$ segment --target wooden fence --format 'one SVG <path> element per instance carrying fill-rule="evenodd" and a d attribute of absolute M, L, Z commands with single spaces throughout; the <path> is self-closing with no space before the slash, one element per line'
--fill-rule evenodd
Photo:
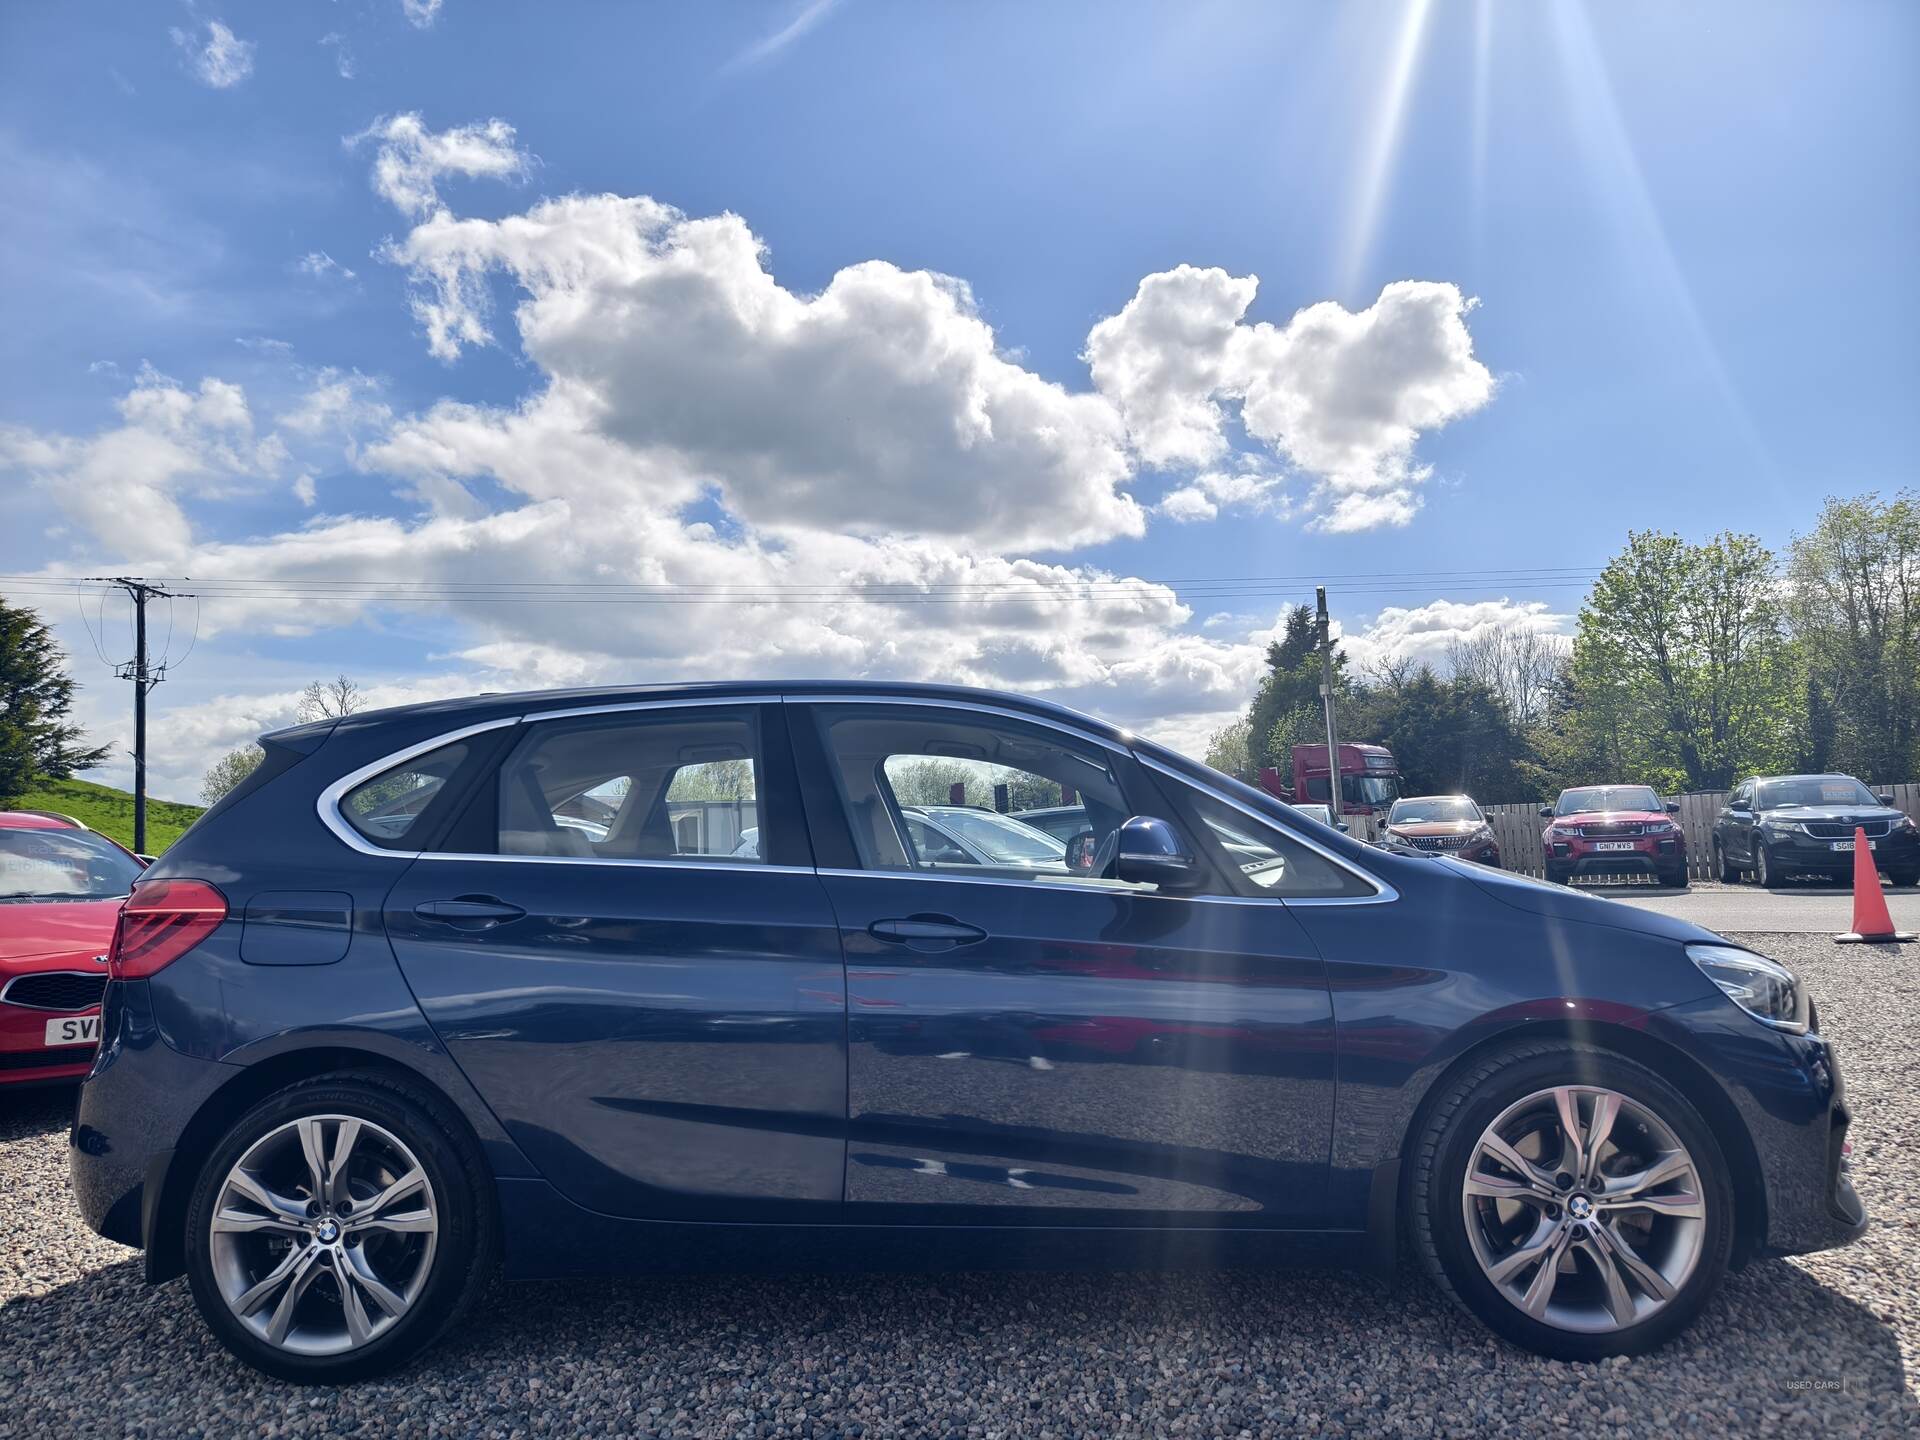
<path fill-rule="evenodd" d="M 1538 814 L 1540 803 L 1482 806 L 1494 831 L 1506 869 L 1537 876 L 1544 874 L 1542 835 L 1546 822 Z M 1690 876 L 1697 879 L 1710 879 L 1712 827 L 1730 792 L 1710 791 L 1663 797 L 1679 804 L 1679 813 L 1672 817 L 1682 828 L 1686 843 Z M 1868 785 L 1877 793 L 1892 792 L 1895 806 L 1920 821 L 1920 781 L 1889 785 Z M 1370 818 L 1352 818 L 1350 832 L 1361 839 L 1373 840 L 1379 826 Z"/>

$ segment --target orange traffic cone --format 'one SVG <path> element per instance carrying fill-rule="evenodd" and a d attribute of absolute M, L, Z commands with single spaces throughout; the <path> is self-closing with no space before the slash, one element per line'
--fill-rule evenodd
<path fill-rule="evenodd" d="M 1916 935 L 1896 933 L 1864 829 L 1856 826 L 1854 846 L 1854 885 L 1852 931 L 1833 937 L 1838 943 L 1894 943 L 1914 940 Z"/>

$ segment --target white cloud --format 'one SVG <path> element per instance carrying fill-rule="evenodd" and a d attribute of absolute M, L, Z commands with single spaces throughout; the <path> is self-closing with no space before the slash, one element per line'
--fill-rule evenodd
<path fill-rule="evenodd" d="M 332 50 L 338 76 L 343 79 L 353 79 L 356 73 L 356 63 L 345 37 L 338 32 L 330 32 L 319 39 L 319 45 Z"/>
<path fill-rule="evenodd" d="M 335 277 L 349 282 L 356 278 L 356 272 L 337 261 L 326 252 L 315 250 L 305 254 L 294 261 L 294 269 L 300 274 L 319 280 Z"/>
<path fill-rule="evenodd" d="M 371 179 L 375 191 L 408 217 L 421 218 L 442 210 L 437 184 L 448 176 L 503 179 L 522 178 L 533 158 L 515 146 L 515 128 L 498 118 L 437 132 L 429 130 L 418 112 L 378 118 L 368 129 L 345 140 L 350 148 L 369 140 L 378 142 Z"/>
<path fill-rule="evenodd" d="M 421 29 L 430 28 L 434 23 L 442 6 L 443 0 L 401 0 L 401 8 L 407 20 L 414 26 Z"/>
<path fill-rule="evenodd" d="M 190 528 L 179 494 L 189 486 L 275 470 L 285 452 L 272 438 L 256 440 L 245 394 L 239 386 L 209 377 L 191 391 L 145 367 L 134 386 L 119 402 L 121 423 L 84 440 L 0 425 L 0 467 L 34 478 L 68 514 L 117 555 L 174 559 L 190 547 Z"/>
<path fill-rule="evenodd" d="M 277 419 L 278 425 L 294 434 L 311 437 L 327 433 L 357 433 L 371 429 L 384 430 L 391 411 L 378 397 L 382 388 L 377 380 L 355 371 L 347 373 L 328 366 L 312 374 L 311 388 Z"/>
<path fill-rule="evenodd" d="M 1252 512 L 1283 512 L 1287 509 L 1283 479 L 1254 465 L 1237 470 L 1215 470 L 1196 475 L 1188 482 L 1166 494 L 1155 508 L 1156 512 L 1178 523 L 1192 523 L 1216 519 L 1222 509 L 1235 508 Z"/>
<path fill-rule="evenodd" d="M 1419 506 L 1417 491 L 1430 472 L 1411 458 L 1419 436 L 1481 408 L 1493 395 L 1493 377 L 1475 357 L 1465 319 L 1473 305 L 1450 283 L 1403 281 L 1386 286 L 1372 306 L 1356 314 L 1331 301 L 1298 311 L 1284 327 L 1242 321 L 1259 282 L 1218 270 L 1184 266 L 1146 278 L 1121 312 L 1093 327 L 1086 355 L 1096 387 L 1122 411 L 1133 447 L 1151 464 L 1193 466 L 1209 463 L 1227 451 L 1225 401 L 1238 401 L 1240 422 L 1249 436 L 1316 480 L 1317 525 L 1333 531 L 1405 523 Z"/>
<path fill-rule="evenodd" d="M 1498 600 L 1464 601 L 1437 599 L 1416 607 L 1390 606 L 1382 609 L 1363 629 L 1342 634 L 1341 641 L 1353 661 L 1365 669 L 1385 659 L 1409 659 L 1443 668 L 1449 646 L 1452 642 L 1471 640 L 1496 630 L 1514 628 L 1534 630 L 1544 635 L 1564 636 L 1569 634 L 1575 617 L 1553 611 L 1544 601 L 1517 601 L 1504 597 Z"/>
<path fill-rule="evenodd" d="M 838 4 L 840 0 L 807 0 L 790 20 L 739 52 L 721 68 L 724 73 L 752 67 L 772 59 L 826 19 Z"/>
<path fill-rule="evenodd" d="M 174 43 L 183 53 L 192 72 L 203 84 L 216 89 L 230 88 L 249 78 L 253 69 L 255 44 L 238 38 L 231 29 L 218 19 L 207 22 L 204 37 L 174 27 L 170 32 Z"/>
<path fill-rule="evenodd" d="M 600 195 L 550 200 L 496 223 L 436 213 L 390 250 L 422 288 L 415 304 L 435 353 L 447 358 L 488 338 L 483 278 L 495 266 L 507 270 L 527 294 L 514 314 L 524 349 L 551 379 L 551 394 L 603 438 L 640 456 L 669 457 L 683 474 L 710 479 L 738 512 L 758 526 L 968 537 L 999 550 L 1066 548 L 1143 531 L 1143 509 L 1121 489 L 1132 473 L 1117 416 L 1105 399 L 1050 383 L 1003 356 L 962 281 L 873 260 L 842 269 L 816 296 L 798 296 L 773 280 L 763 247 L 737 215 L 693 219 L 648 198 Z"/>
<path fill-rule="evenodd" d="M 316 501 L 316 489 L 314 479 L 310 474 L 302 473 L 293 481 L 292 492 L 302 506 L 312 507 Z"/>

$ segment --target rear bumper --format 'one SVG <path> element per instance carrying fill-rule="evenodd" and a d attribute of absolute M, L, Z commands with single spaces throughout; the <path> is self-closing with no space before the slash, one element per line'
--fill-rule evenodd
<path fill-rule="evenodd" d="M 149 1250 L 168 1165 L 187 1124 L 216 1090 L 236 1073 L 232 1066 L 183 1056 L 163 1043 L 154 1020 L 146 981 L 111 984 L 105 1001 L 101 1052 L 81 1088 L 69 1142 L 69 1168 L 76 1202 L 87 1225 L 107 1240 Z M 161 1278 L 153 1273 L 150 1249 L 148 1279 Z"/>

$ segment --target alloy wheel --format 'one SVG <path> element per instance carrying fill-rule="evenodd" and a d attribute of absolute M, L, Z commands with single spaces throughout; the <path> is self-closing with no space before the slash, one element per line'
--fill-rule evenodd
<path fill-rule="evenodd" d="M 440 1224 L 432 1183 L 412 1151 L 393 1133 L 366 1119 L 334 1113 L 302 1117 L 274 1128 L 248 1148 L 227 1174 L 214 1203 L 210 1223 L 210 1252 L 215 1283 L 232 1314 L 263 1342 L 296 1355 L 334 1355 L 359 1348 L 384 1334 L 410 1310 L 430 1276 Z"/>
<path fill-rule="evenodd" d="M 1568 1331 L 1595 1334 L 1618 1331 L 1646 1320 L 1667 1306 L 1686 1284 L 1703 1255 L 1707 1210 L 1700 1171 L 1672 1129 L 1645 1105 L 1615 1090 L 1583 1086 L 1560 1086 L 1535 1092 L 1507 1107 L 1482 1133 L 1467 1164 L 1462 1199 L 1469 1243 L 1486 1279 L 1506 1300 L 1534 1320 Z"/>

